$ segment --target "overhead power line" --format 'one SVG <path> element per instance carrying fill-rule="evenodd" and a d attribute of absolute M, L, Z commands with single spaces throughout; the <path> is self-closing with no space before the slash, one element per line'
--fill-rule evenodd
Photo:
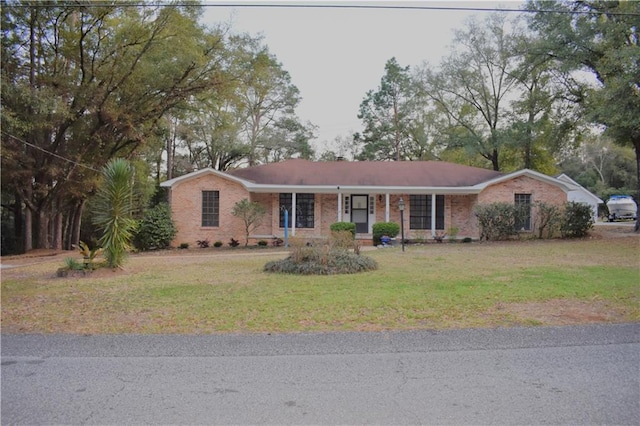
<path fill-rule="evenodd" d="M 4 131 L 1 131 L 2 134 L 16 141 L 36 149 L 41 151 L 47 154 L 65 161 L 87 169 L 100 173 L 100 171 L 90 166 L 78 162 L 62 156 L 52 152 L 30 143 L 22 139 L 12 135 Z"/>
<path fill-rule="evenodd" d="M 387 3 L 383 4 L 357 2 L 343 3 L 319 3 L 257 2 L 223 2 L 209 1 L 198 4 L 203 7 L 224 8 L 256 8 L 309 9 L 340 9 L 421 10 L 446 11 L 487 12 L 528 13 L 569 14 L 592 15 L 599 15 L 606 12 L 600 11 L 579 11 L 544 9 L 537 10 L 531 9 L 519 9 L 504 7 L 497 7 L 493 8 L 485 7 L 459 6 L 444 6 L 412 4 L 408 3 L 400 4 Z M 137 2 L 89 2 L 85 4 L 74 2 L 69 2 L 65 4 L 80 7 L 146 7 L 171 6 L 182 7 L 197 6 L 197 3 L 189 2 Z M 22 7 L 57 7 L 64 6 L 65 3 L 37 0 L 39 1 L 29 1 L 13 6 Z M 607 11 L 608 16 L 621 16 L 640 17 L 640 13 Z"/>

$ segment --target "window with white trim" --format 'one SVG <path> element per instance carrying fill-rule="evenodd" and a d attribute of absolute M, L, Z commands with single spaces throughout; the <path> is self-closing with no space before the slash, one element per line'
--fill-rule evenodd
<path fill-rule="evenodd" d="M 516 215 L 515 228 L 516 231 L 532 231 L 531 203 L 531 194 L 521 193 L 515 193 L 514 196 L 514 202 L 517 209 Z"/>
<path fill-rule="evenodd" d="M 219 191 L 202 191 L 202 223 L 201 221 L 203 227 L 215 227 L 219 226 Z"/>
<path fill-rule="evenodd" d="M 425 230 L 430 230 L 432 221 L 432 195 L 410 195 L 409 218 L 409 225 L 410 229 Z M 436 195 L 436 209 L 435 226 L 436 230 L 444 230 L 444 195 Z"/>
<path fill-rule="evenodd" d="M 309 193 L 296 193 L 296 207 L 295 228 L 314 228 L 314 216 L 315 194 Z M 280 219 L 280 227 L 284 229 L 284 208 L 289 212 L 290 227 L 291 227 L 292 213 L 292 193 L 279 193 Z"/>

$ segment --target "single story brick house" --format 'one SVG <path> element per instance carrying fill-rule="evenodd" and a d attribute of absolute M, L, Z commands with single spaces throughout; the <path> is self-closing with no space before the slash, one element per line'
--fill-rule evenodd
<path fill-rule="evenodd" d="M 266 206 L 267 213 L 261 224 L 250 236 L 254 241 L 284 236 L 285 208 L 289 219 L 289 235 L 307 238 L 324 238 L 330 234 L 330 224 L 343 221 L 356 223 L 357 237 L 365 243 L 371 241 L 373 224 L 380 222 L 400 222 L 399 202 L 402 197 L 405 206 L 404 215 L 405 238 L 428 238 L 456 229 L 458 238 L 480 238 L 480 232 L 474 210 L 475 205 L 492 202 L 529 203 L 539 201 L 559 205 L 567 202 L 567 193 L 574 188 L 571 184 L 531 170 L 503 173 L 485 169 L 438 161 L 364 162 L 337 161 L 331 162 L 316 162 L 298 159 L 222 172 L 207 168 L 163 182 L 161 186 L 169 188 L 169 199 L 173 218 L 178 230 L 174 244 L 188 243 L 193 246 L 199 240 L 228 242 L 231 238 L 244 241 L 244 229 L 242 221 L 231 214 L 234 205 L 245 198 Z M 535 222 L 531 216 L 524 222 L 523 231 L 534 231 Z"/>

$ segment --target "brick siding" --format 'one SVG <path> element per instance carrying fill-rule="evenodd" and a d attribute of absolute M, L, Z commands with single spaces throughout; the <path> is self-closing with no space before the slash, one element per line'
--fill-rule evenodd
<path fill-rule="evenodd" d="M 272 236 L 283 237 L 284 231 L 279 224 L 279 193 L 259 193 L 251 194 L 241 185 L 233 181 L 216 176 L 206 175 L 174 184 L 170 194 L 173 219 L 178 229 L 173 245 L 185 243 L 195 247 L 197 240 L 208 239 L 211 244 L 220 240 L 226 245 L 232 237 L 244 244 L 245 232 L 243 222 L 231 214 L 234 204 L 246 198 L 266 206 L 267 212 L 260 226 L 250 233 L 256 238 L 250 239 L 250 244 Z M 473 210 L 478 203 L 504 202 L 513 203 L 515 193 L 531 194 L 532 202 L 541 201 L 551 204 L 560 205 L 567 201 L 567 194 L 559 187 L 525 176 L 520 176 L 511 180 L 490 186 L 477 195 L 445 195 L 445 215 L 444 232 L 454 227 L 458 229 L 457 238 L 479 238 L 479 229 Z M 338 199 L 336 194 L 316 194 L 314 212 L 314 228 L 296 228 L 296 237 L 317 238 L 326 237 L 329 233 L 330 225 L 338 220 Z M 397 205 L 401 196 L 406 206 L 404 216 L 405 238 L 431 238 L 431 230 L 409 230 L 409 194 L 391 194 L 389 204 L 389 221 L 399 223 L 401 216 Z M 215 191 L 219 191 L 220 199 L 219 227 L 202 227 L 202 191 Z M 375 222 L 385 222 L 385 195 L 371 194 L 375 203 Z"/>

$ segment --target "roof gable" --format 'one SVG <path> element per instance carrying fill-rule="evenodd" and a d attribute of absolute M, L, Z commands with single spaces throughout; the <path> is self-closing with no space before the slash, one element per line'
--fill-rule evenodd
<path fill-rule="evenodd" d="M 201 177 L 209 175 L 220 177 L 227 180 L 230 180 L 243 185 L 246 186 L 247 182 L 246 182 L 241 179 L 220 171 L 210 168 L 205 168 L 165 181 L 160 184 L 161 187 L 172 187 L 181 183 L 185 182 Z"/>
<path fill-rule="evenodd" d="M 576 187 L 573 191 L 579 191 L 585 196 L 590 199 L 595 203 L 600 204 L 604 204 L 604 201 L 575 181 L 566 174 L 562 173 L 561 175 L 557 176 L 557 179 L 562 181 L 567 182 Z"/>
<path fill-rule="evenodd" d="M 483 189 L 489 186 L 497 184 L 520 177 L 525 176 L 559 187 L 566 192 L 567 192 L 575 188 L 572 185 L 547 175 L 528 169 L 523 169 L 518 171 L 503 175 L 494 179 L 482 183 L 475 186 L 480 189 Z"/>

